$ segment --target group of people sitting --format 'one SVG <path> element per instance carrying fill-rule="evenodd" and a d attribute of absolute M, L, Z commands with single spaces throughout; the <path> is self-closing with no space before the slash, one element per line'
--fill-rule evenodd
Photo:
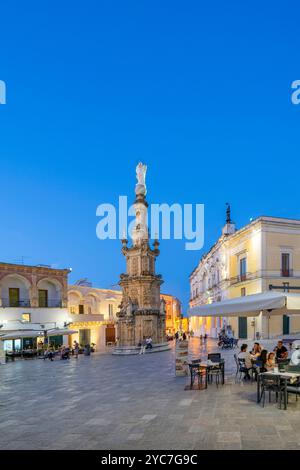
<path fill-rule="evenodd" d="M 55 349 L 52 345 L 49 345 L 47 349 L 44 350 L 44 359 L 48 359 L 53 362 L 55 355 L 59 355 L 61 360 L 64 360 L 69 359 L 72 354 L 77 360 L 80 349 L 82 350 L 84 355 L 88 356 L 93 352 L 95 351 L 95 345 L 93 342 L 92 345 L 88 344 L 85 345 L 84 348 L 80 348 L 79 342 L 75 341 L 73 343 L 73 347 L 71 348 L 68 346 L 59 346 L 57 352 Z"/>
<path fill-rule="evenodd" d="M 181 341 L 185 341 L 187 338 L 187 336 L 185 332 L 180 330 L 175 333 L 175 340 L 178 341 L 178 340 Z"/>
<path fill-rule="evenodd" d="M 287 348 L 283 345 L 283 341 L 279 340 L 277 344 L 273 351 L 268 352 L 265 348 L 264 350 L 261 345 L 257 342 L 255 342 L 253 348 L 249 353 L 247 344 L 242 344 L 240 353 L 238 355 L 238 359 L 242 359 L 244 366 L 244 380 L 250 380 L 250 371 L 254 372 L 255 376 L 261 372 L 272 371 L 276 363 L 286 360 L 288 357 L 288 352 Z"/>

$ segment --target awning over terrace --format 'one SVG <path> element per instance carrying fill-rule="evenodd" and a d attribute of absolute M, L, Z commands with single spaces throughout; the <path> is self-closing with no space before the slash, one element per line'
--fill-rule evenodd
<path fill-rule="evenodd" d="M 24 338 L 32 338 L 43 337 L 45 336 L 44 331 L 45 330 L 30 330 L 22 329 L 24 330 L 20 330 L 10 331 L 6 333 L 5 332 L 5 331 L 0 332 L 0 340 L 10 340 Z M 64 328 L 57 328 L 55 329 L 47 330 L 47 335 L 48 337 L 60 335 L 71 335 L 79 332 L 77 331 L 79 330 L 75 330 Z"/>
<path fill-rule="evenodd" d="M 15 331 L 11 331 L 7 333 L 4 332 L 0 333 L 0 340 L 10 340 L 24 338 L 36 338 L 44 335 L 42 331 L 30 330 L 17 330 Z"/>
<path fill-rule="evenodd" d="M 227 316 L 258 316 L 261 311 L 268 314 L 271 309 L 271 315 L 282 314 L 282 313 L 295 314 L 300 313 L 300 294 L 279 293 L 271 291 L 263 293 L 240 297 L 235 298 L 209 304 L 193 307 L 188 310 L 189 317 L 197 316 L 204 317 Z"/>
<path fill-rule="evenodd" d="M 77 331 L 79 330 L 75 330 L 66 328 L 60 328 L 62 329 L 56 328 L 58 329 L 52 329 L 47 331 L 47 336 L 49 337 L 59 335 L 71 335 L 79 332 Z"/>

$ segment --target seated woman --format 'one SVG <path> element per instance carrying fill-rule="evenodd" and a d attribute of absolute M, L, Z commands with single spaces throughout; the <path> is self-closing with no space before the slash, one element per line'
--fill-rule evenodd
<path fill-rule="evenodd" d="M 251 352 L 251 355 L 255 358 L 259 357 L 262 351 L 262 349 L 259 343 L 257 342 L 255 342 L 253 348 Z"/>
<path fill-rule="evenodd" d="M 270 352 L 269 354 L 268 352 L 267 359 L 265 365 L 265 369 L 268 371 L 273 371 L 275 364 L 275 354 L 274 352 Z"/>
<path fill-rule="evenodd" d="M 257 361 L 255 365 L 256 365 L 258 370 L 256 371 L 259 372 L 257 373 L 264 372 L 268 369 L 266 369 L 266 365 L 268 353 L 269 352 L 265 349 L 264 348 L 261 352 L 260 356 L 257 357 Z"/>

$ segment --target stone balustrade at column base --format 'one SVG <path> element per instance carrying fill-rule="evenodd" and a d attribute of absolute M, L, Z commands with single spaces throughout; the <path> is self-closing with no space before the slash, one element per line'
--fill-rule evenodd
<path fill-rule="evenodd" d="M 137 346 L 116 346 L 111 354 L 116 355 L 136 355 L 140 353 L 141 349 L 141 347 Z M 147 349 L 145 350 L 145 354 L 147 354 L 161 352 L 170 350 L 170 345 L 167 341 L 163 343 L 157 343 L 152 344 L 152 349 Z"/>

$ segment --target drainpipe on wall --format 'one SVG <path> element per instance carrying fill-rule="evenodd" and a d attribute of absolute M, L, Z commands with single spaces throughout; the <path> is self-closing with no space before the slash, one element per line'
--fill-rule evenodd
<path fill-rule="evenodd" d="M 269 314 L 268 317 L 268 339 L 270 339 L 270 319 L 271 315 L 270 315 L 272 311 L 272 309 L 269 309 L 267 310 Z"/>

